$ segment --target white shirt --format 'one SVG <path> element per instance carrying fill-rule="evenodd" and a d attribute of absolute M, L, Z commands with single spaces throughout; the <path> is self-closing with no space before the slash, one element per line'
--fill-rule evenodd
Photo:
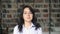
<path fill-rule="evenodd" d="M 33 28 L 34 25 L 32 23 L 31 27 L 28 28 L 28 29 L 23 26 L 23 27 L 22 31 L 24 32 L 19 32 L 18 26 L 17 24 L 14 28 L 13 34 L 42 34 L 42 28 L 38 28 L 36 31 L 34 26 Z"/>

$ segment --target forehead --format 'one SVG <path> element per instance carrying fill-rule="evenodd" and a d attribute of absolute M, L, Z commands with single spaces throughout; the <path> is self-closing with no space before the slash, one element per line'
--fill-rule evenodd
<path fill-rule="evenodd" d="M 27 7 L 23 9 L 25 10 L 23 11 L 29 11 L 31 10 Z"/>

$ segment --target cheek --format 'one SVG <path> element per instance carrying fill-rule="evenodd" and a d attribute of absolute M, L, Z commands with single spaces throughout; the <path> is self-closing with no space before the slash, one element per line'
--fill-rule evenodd
<path fill-rule="evenodd" d="M 23 15 L 23 19 L 25 19 L 26 18 L 24 14 Z"/>
<path fill-rule="evenodd" d="M 27 17 L 27 15 L 23 14 L 23 19 L 27 19 L 28 15 Z M 28 16 L 31 17 L 29 18 L 32 19 L 33 19 L 33 15 Z"/>
<path fill-rule="evenodd" d="M 30 15 L 30 19 L 32 20 L 33 19 L 33 15 Z"/>
<path fill-rule="evenodd" d="M 26 20 L 27 18 L 27 17 L 24 13 L 23 15 L 23 19 Z"/>
<path fill-rule="evenodd" d="M 31 15 L 31 18 L 33 18 L 33 15 Z"/>

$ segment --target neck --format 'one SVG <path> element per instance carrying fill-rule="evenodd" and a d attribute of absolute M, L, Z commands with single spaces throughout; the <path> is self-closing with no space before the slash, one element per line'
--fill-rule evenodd
<path fill-rule="evenodd" d="M 27 29 L 28 28 L 31 26 L 31 22 L 25 21 L 24 25 Z"/>

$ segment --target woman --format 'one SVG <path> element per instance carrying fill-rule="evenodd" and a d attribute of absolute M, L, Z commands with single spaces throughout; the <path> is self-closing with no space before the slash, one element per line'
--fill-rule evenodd
<path fill-rule="evenodd" d="M 35 22 L 38 20 L 36 19 L 35 14 L 33 8 L 27 5 L 25 6 L 24 6 L 20 15 L 20 19 L 18 21 L 18 25 L 16 25 L 14 29 L 13 34 L 42 34 L 42 30 L 39 24 Z"/>

